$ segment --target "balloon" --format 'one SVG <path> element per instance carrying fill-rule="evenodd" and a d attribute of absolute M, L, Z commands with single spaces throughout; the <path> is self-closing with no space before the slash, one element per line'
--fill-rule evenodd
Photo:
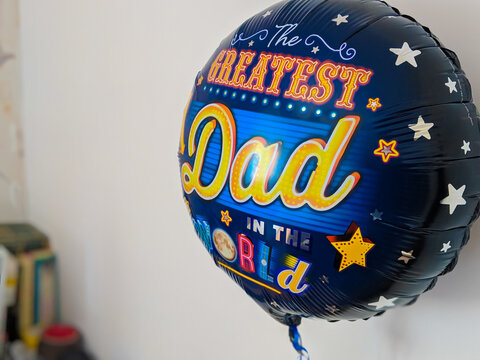
<path fill-rule="evenodd" d="M 380 0 L 297 0 L 281 2 L 250 18 L 225 39 L 198 75 L 184 117 L 179 154 L 184 197 L 197 233 L 217 266 L 228 274 L 252 298 L 275 319 L 289 326 L 298 325 L 301 318 L 321 318 L 329 321 L 367 319 L 394 307 L 413 303 L 421 294 L 434 286 L 438 277 L 454 268 L 461 248 L 468 242 L 470 226 L 479 215 L 480 173 L 480 124 L 469 83 L 455 54 L 444 47 L 428 29 Z"/>

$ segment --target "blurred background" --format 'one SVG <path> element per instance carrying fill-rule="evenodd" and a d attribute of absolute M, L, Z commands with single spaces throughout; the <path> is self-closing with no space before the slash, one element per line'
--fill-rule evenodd
<path fill-rule="evenodd" d="M 268 0 L 205 0 L 201 1 L 127 0 L 38 1 L 0 0 L 0 222 L 29 223 L 48 236 L 59 277 L 59 300 L 62 322 L 78 327 L 90 354 L 101 360 L 195 359 L 295 359 L 296 355 L 289 342 L 286 328 L 275 322 L 247 297 L 239 287 L 215 267 L 195 234 L 183 203 L 176 155 L 183 111 L 197 71 L 204 65 L 221 40 L 245 19 L 271 5 Z M 438 285 L 411 307 L 396 309 L 370 321 L 329 323 L 318 321 L 304 321 L 300 330 L 313 359 L 392 359 L 480 359 L 480 299 L 480 227 L 478 223 L 454 273 L 440 279 Z M 480 50 L 478 44 L 480 3 L 469 0 L 391 0 L 390 3 L 430 28 L 446 45 L 457 53 L 473 87 L 476 103 L 480 105 Z"/>

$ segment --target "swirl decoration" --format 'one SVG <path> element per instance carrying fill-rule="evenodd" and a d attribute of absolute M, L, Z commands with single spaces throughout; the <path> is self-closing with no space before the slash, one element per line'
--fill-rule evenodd
<path fill-rule="evenodd" d="M 235 46 L 237 43 L 247 41 L 256 38 L 258 35 L 258 39 L 262 41 L 266 39 L 268 36 L 269 32 L 266 28 L 257 32 L 252 35 L 245 37 L 244 33 L 237 34 L 232 38 L 231 43 L 230 41 L 231 46 Z"/>
<path fill-rule="evenodd" d="M 334 52 L 338 53 L 342 60 L 347 61 L 351 60 L 356 56 L 357 52 L 354 48 L 348 48 L 348 46 L 346 42 L 342 43 L 340 47 L 336 49 L 330 46 L 323 37 L 317 34 L 310 34 L 305 40 L 305 45 L 310 46 L 314 45 L 317 40 L 324 44 L 327 48 L 333 52 Z"/>

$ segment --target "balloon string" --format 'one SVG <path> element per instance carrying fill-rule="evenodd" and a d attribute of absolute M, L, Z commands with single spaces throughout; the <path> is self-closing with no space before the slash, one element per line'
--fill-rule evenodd
<path fill-rule="evenodd" d="M 289 329 L 289 336 L 293 346 L 299 355 L 298 359 L 301 360 L 305 359 L 306 360 L 310 360 L 310 358 L 308 352 L 302 344 L 302 340 L 297 328 L 297 326 L 290 326 Z"/>

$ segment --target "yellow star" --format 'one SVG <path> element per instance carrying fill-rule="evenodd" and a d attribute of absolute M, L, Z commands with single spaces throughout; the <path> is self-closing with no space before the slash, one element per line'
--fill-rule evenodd
<path fill-rule="evenodd" d="M 395 140 L 392 141 L 387 143 L 385 140 L 381 139 L 380 141 L 379 139 L 379 148 L 378 148 L 374 150 L 374 154 L 382 157 L 382 162 L 387 163 L 390 159 L 392 157 L 397 157 L 401 154 L 396 150 L 397 141 Z"/>
<path fill-rule="evenodd" d="M 366 107 L 370 109 L 374 112 L 376 112 L 377 109 L 382 107 L 382 105 L 379 98 L 373 99 L 370 98 L 369 101 L 368 105 Z"/>
<path fill-rule="evenodd" d="M 229 214 L 229 211 L 227 210 L 225 211 L 221 211 L 221 221 L 224 222 L 228 227 L 232 219 Z"/>
<path fill-rule="evenodd" d="M 336 249 L 342 256 L 339 272 L 354 264 L 366 267 L 366 255 L 375 244 L 368 239 L 362 237 L 360 229 L 357 224 L 352 222 L 344 235 L 331 236 L 327 236 L 327 238 Z"/>
<path fill-rule="evenodd" d="M 204 77 L 202 76 L 198 79 L 197 84 L 197 86 L 201 85 L 203 81 Z"/>

